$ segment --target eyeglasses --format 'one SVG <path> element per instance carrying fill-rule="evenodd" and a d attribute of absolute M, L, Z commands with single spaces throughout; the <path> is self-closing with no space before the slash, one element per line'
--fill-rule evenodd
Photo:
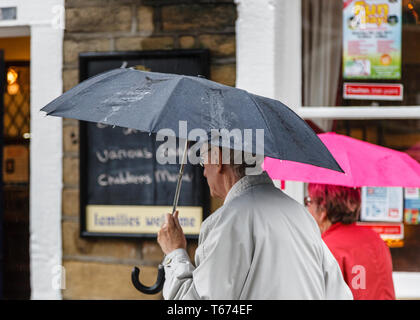
<path fill-rule="evenodd" d="M 312 203 L 312 199 L 308 196 L 307 195 L 304 199 L 304 203 L 305 207 L 307 207 Z"/>

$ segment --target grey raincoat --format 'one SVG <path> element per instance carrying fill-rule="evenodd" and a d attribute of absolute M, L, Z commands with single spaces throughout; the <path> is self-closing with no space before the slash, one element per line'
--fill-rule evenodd
<path fill-rule="evenodd" d="M 321 237 L 320 231 L 313 217 L 306 211 L 304 207 L 275 187 L 271 179 L 264 173 L 257 176 L 245 176 L 232 187 L 224 201 L 224 205 L 211 215 L 203 222 L 200 233 L 198 246 L 195 255 L 195 267 L 184 249 L 177 249 L 168 254 L 163 261 L 165 269 L 165 280 L 163 295 L 165 299 L 347 299 L 352 299 L 351 291 L 344 281 L 338 264 Z"/>

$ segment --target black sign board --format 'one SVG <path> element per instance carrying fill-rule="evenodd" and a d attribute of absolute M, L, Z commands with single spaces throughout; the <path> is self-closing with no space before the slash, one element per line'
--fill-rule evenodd
<path fill-rule="evenodd" d="M 156 153 L 163 142 L 157 141 L 155 136 L 128 128 L 114 127 L 102 124 L 80 121 L 80 170 L 81 236 L 132 237 L 155 237 L 156 233 L 163 221 L 165 213 L 170 212 L 174 197 L 179 168 L 179 164 L 159 164 L 156 158 Z M 119 67 L 133 67 L 148 71 L 181 74 L 193 76 L 201 75 L 209 77 L 209 55 L 207 50 L 176 50 L 174 51 L 146 51 L 95 53 L 82 53 L 79 57 L 81 81 L 100 73 Z M 180 222 L 188 238 L 196 238 L 199 232 L 199 228 L 208 211 L 209 199 L 209 192 L 201 167 L 188 164 L 185 167 L 181 192 L 179 199 Z M 182 154 L 183 145 L 179 145 L 173 152 Z"/>

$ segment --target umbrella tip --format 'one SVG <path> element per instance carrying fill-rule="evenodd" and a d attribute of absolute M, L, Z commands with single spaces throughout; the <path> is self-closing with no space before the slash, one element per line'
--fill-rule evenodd
<path fill-rule="evenodd" d="M 45 118 L 46 117 L 48 116 L 48 112 L 41 110 L 40 111 L 39 109 L 38 114 Z"/>

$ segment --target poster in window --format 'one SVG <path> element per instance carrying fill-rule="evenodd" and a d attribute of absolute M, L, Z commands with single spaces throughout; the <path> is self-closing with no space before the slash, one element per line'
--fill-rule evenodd
<path fill-rule="evenodd" d="M 420 188 L 405 188 L 404 193 L 404 211 L 405 223 L 410 224 L 420 224 Z"/>
<path fill-rule="evenodd" d="M 343 0 L 343 77 L 346 79 L 401 79 L 401 47 L 402 13 L 402 4 L 401 0 Z"/>
<path fill-rule="evenodd" d="M 399 187 L 362 187 L 362 197 L 361 220 L 364 221 L 402 222 L 403 212 L 403 188 Z"/>

